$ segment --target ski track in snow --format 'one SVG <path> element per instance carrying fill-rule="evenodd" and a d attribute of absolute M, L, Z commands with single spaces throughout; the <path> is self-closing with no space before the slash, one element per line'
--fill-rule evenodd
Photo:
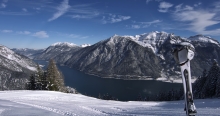
<path fill-rule="evenodd" d="M 20 102 L 12 101 L 13 102 L 20 104 L 26 105 L 34 107 L 45 110 L 60 114 L 60 115 L 71 116 L 79 116 L 71 112 L 65 111 L 61 111 L 61 110 L 49 107 L 47 107 L 39 105 L 32 104 Z"/>
<path fill-rule="evenodd" d="M 59 116 L 63 116 L 61 115 L 68 116 L 162 116 L 185 116 L 184 105 L 184 101 L 158 102 L 143 102 L 133 101 L 125 102 L 106 100 L 101 100 L 94 98 L 78 94 L 69 94 L 51 91 L 0 91 L 0 116 L 23 116 L 36 115 Z M 197 116 L 219 116 L 220 112 L 220 99 L 202 99 L 200 100 L 195 100 L 195 104 L 197 108 L 198 114 Z"/>

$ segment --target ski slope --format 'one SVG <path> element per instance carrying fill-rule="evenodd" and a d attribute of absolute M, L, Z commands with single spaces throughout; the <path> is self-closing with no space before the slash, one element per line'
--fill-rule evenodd
<path fill-rule="evenodd" d="M 120 116 L 162 116 L 160 115 L 169 116 L 185 116 L 184 107 L 184 101 L 160 102 L 144 102 L 128 101 L 130 102 L 111 101 L 101 100 L 94 98 L 78 94 L 69 94 L 57 92 L 49 91 L 0 91 L 0 116 L 59 116 L 65 115 L 70 116 L 103 116 L 107 115 Z M 197 105 L 198 116 L 220 116 L 220 99 L 199 99 L 201 100 L 195 100 L 196 107 Z"/>

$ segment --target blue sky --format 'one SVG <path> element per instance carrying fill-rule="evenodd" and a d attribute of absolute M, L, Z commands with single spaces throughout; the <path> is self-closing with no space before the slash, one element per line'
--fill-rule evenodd
<path fill-rule="evenodd" d="M 10 48 L 45 48 L 56 42 L 70 42 L 78 45 L 85 44 L 93 44 L 110 37 L 115 34 L 120 35 L 134 35 L 146 33 L 154 31 L 163 31 L 184 37 L 187 37 L 198 34 L 208 35 L 220 41 L 220 0 L 0 0 L 0 44 L 4 45 Z"/>

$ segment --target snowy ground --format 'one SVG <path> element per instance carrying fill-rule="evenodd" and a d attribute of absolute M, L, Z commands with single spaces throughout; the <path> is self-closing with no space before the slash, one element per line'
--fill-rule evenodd
<path fill-rule="evenodd" d="M 159 116 L 163 115 L 168 116 L 185 116 L 184 107 L 184 101 L 160 102 L 137 102 L 131 101 L 129 102 L 111 101 L 100 100 L 98 99 L 77 94 L 69 94 L 57 92 L 47 91 L 0 91 L 0 116 L 58 116 L 62 115 L 77 116 L 99 116 L 110 115 L 137 116 L 141 115 L 150 116 Z M 198 116 L 220 116 L 220 99 L 202 99 L 200 100 L 194 100 L 197 107 L 198 112 Z"/>

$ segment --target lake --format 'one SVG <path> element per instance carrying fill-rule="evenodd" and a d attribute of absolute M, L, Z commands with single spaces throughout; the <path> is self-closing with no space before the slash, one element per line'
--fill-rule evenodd
<path fill-rule="evenodd" d="M 69 86 L 76 89 L 79 93 L 90 96 L 98 98 L 99 94 L 103 95 L 104 94 L 112 95 L 113 96 L 117 98 L 121 101 L 134 101 L 137 99 L 138 95 L 145 96 L 153 96 L 161 91 L 168 91 L 172 89 L 177 90 L 178 90 L 183 87 L 181 83 L 170 83 L 152 80 L 125 80 L 108 78 L 104 78 L 98 77 L 91 75 L 86 74 L 80 71 L 64 66 L 57 65 L 59 69 L 63 74 L 65 78 L 64 80 L 66 86 Z M 46 66 L 42 68 L 46 69 L 48 62 L 40 60 L 36 60 L 34 61 L 40 64 Z"/>

